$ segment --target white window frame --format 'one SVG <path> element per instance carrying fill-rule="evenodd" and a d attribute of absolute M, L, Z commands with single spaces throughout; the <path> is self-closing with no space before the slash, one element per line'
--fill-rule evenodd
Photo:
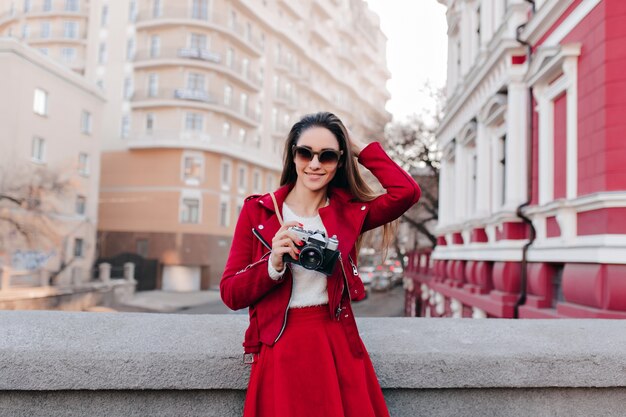
<path fill-rule="evenodd" d="M 252 190 L 254 194 L 258 194 L 261 193 L 262 187 L 262 180 L 261 173 L 258 169 L 254 169 L 253 173 L 253 177 Z"/>
<path fill-rule="evenodd" d="M 231 135 L 232 130 L 232 126 L 230 122 L 226 121 L 223 123 L 222 134 L 223 138 L 227 140 L 229 140 Z"/>
<path fill-rule="evenodd" d="M 45 39 L 50 38 L 51 34 L 51 25 L 49 21 L 43 21 L 42 23 L 41 21 L 40 34 L 40 38 Z"/>
<path fill-rule="evenodd" d="M 231 187 L 232 177 L 232 163 L 228 160 L 222 160 L 220 167 L 220 183 L 223 191 L 229 191 Z"/>
<path fill-rule="evenodd" d="M 230 227 L 230 200 L 228 196 L 222 195 L 220 199 L 220 203 L 218 207 L 218 226 L 223 227 Z"/>
<path fill-rule="evenodd" d="M 232 86 L 228 85 L 225 85 L 224 88 L 224 105 L 227 106 L 231 106 L 232 102 L 232 93 L 233 91 Z"/>
<path fill-rule="evenodd" d="M 185 184 L 190 185 L 198 185 L 204 181 L 205 161 L 204 154 L 197 152 L 184 152 L 181 158 L 181 179 Z M 194 168 L 198 170 L 198 175 L 193 175 Z M 188 166 L 188 161 L 192 162 Z M 191 172 L 189 172 L 189 168 L 191 168 Z"/>
<path fill-rule="evenodd" d="M 237 172 L 238 170 L 237 186 L 239 194 L 246 194 L 248 186 L 248 170 L 247 166 L 243 165 L 239 165 Z"/>
<path fill-rule="evenodd" d="M 180 199 L 179 220 L 180 224 L 200 224 L 202 221 L 202 198 L 201 194 L 185 190 L 181 195 Z M 194 207 L 196 208 L 195 217 L 194 215 L 194 211 L 189 209 Z M 189 203 L 197 202 L 197 205 L 189 204 Z"/>
<path fill-rule="evenodd" d="M 85 110 L 82 110 L 81 115 L 81 133 L 88 135 L 91 135 L 92 131 L 92 115 L 89 111 Z"/>
<path fill-rule="evenodd" d="M 63 27 L 63 37 L 66 39 L 77 39 L 79 36 L 79 23 L 74 21 L 65 21 Z"/>
<path fill-rule="evenodd" d="M 38 136 L 33 136 L 31 143 L 31 161 L 38 163 L 45 163 L 46 147 L 45 139 Z"/>
<path fill-rule="evenodd" d="M 148 112 L 150 113 L 146 113 L 146 122 L 145 127 L 146 133 L 150 134 L 153 133 L 156 118 L 154 113 Z"/>
<path fill-rule="evenodd" d="M 71 63 L 75 61 L 76 57 L 76 48 L 70 47 L 65 47 L 61 48 L 61 53 L 62 61 L 66 63 Z"/>
<path fill-rule="evenodd" d="M 74 241 L 74 247 L 73 254 L 75 258 L 83 258 L 85 255 L 85 240 L 82 238 L 75 238 Z"/>
<path fill-rule="evenodd" d="M 86 177 L 89 176 L 90 172 L 90 161 L 89 154 L 85 152 L 80 152 L 78 156 L 78 173 L 82 176 Z"/>
<path fill-rule="evenodd" d="M 204 116 L 202 113 L 194 112 L 185 112 L 185 130 L 195 132 L 203 132 L 204 128 Z"/>
<path fill-rule="evenodd" d="M 129 137 L 130 135 L 130 115 L 123 115 L 121 119 L 120 133 L 120 137 L 125 139 Z"/>
<path fill-rule="evenodd" d="M 75 213 L 79 215 L 83 216 L 86 214 L 87 204 L 87 200 L 85 196 L 81 195 L 77 195 L 76 197 L 75 204 Z"/>
<path fill-rule="evenodd" d="M 159 78 L 158 73 L 150 73 L 148 76 L 148 97 L 154 97 L 158 96 L 159 84 Z"/>
<path fill-rule="evenodd" d="M 577 104 L 578 96 L 577 85 L 578 77 L 577 70 L 578 58 L 581 52 L 581 45 L 576 43 L 549 47 L 539 48 L 536 58 L 529 69 L 528 83 L 533 87 L 534 96 L 537 102 L 538 119 L 539 167 L 539 205 L 544 205 L 554 200 L 554 100 L 564 93 L 566 94 L 566 199 L 576 198 L 578 181 L 578 134 L 577 129 L 578 111 Z"/>
<path fill-rule="evenodd" d="M 238 141 L 241 143 L 245 143 L 247 134 L 247 132 L 245 128 L 240 128 L 238 132 Z"/>
<path fill-rule="evenodd" d="M 158 58 L 160 55 L 161 43 L 160 39 L 161 39 L 159 35 L 152 35 L 149 40 L 149 50 L 150 58 Z"/>
<path fill-rule="evenodd" d="M 35 88 L 34 93 L 33 105 L 33 109 L 34 113 L 44 117 L 48 115 L 48 92 L 40 88 Z"/>

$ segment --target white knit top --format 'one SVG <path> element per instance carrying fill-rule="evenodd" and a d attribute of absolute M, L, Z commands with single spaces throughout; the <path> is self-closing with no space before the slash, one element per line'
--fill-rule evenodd
<path fill-rule="evenodd" d="M 299 265 L 293 263 L 291 264 L 293 279 L 293 288 L 289 307 L 293 308 L 328 304 L 327 281 L 327 277 L 322 273 L 306 269 Z M 319 214 L 313 217 L 302 217 L 297 215 L 283 202 L 283 216 L 284 222 L 295 221 L 303 224 L 303 229 L 313 231 L 318 230 L 327 233 Z M 274 270 L 269 262 L 269 268 L 270 276 L 275 279 L 283 275 Z"/>

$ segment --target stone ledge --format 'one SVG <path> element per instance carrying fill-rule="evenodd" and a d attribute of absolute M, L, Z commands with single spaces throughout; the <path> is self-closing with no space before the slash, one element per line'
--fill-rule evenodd
<path fill-rule="evenodd" d="M 0 391 L 121 390 L 245 390 L 249 368 L 241 363 L 241 344 L 248 317 L 239 315 L 183 315 L 132 313 L 89 313 L 46 311 L 0 311 Z M 367 318 L 358 320 L 363 339 L 370 353 L 383 389 L 398 390 L 406 389 L 525 388 L 626 387 L 626 337 L 621 320 L 479 320 L 395 318 Z"/>

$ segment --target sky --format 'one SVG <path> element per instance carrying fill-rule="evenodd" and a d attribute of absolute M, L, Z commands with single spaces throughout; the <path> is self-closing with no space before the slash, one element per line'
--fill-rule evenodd
<path fill-rule="evenodd" d="M 434 104 L 422 90 L 427 81 L 435 87 L 443 87 L 446 81 L 447 47 L 447 26 L 445 14 L 446 8 L 435 0 L 366 0 L 370 8 L 380 16 L 381 28 L 387 37 L 387 64 L 392 76 L 387 85 L 391 97 L 386 107 L 395 120 L 404 120 L 409 114 L 420 113 L 423 108 L 433 108 Z"/>

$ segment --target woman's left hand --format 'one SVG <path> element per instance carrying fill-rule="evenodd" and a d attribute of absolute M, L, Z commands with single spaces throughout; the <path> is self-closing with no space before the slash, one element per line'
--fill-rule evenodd
<path fill-rule="evenodd" d="M 352 152 L 355 157 L 358 157 L 360 153 L 367 145 L 368 144 L 355 137 L 353 133 L 349 130 L 347 128 L 348 137 L 348 141 Z"/>

